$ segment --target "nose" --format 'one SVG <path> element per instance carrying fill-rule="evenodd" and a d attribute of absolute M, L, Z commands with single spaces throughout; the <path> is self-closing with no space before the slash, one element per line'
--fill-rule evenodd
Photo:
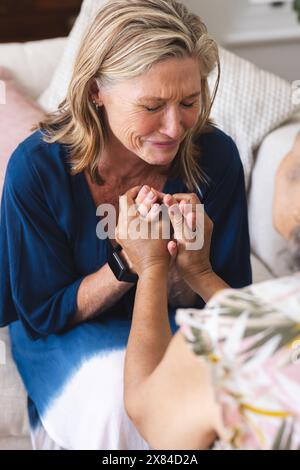
<path fill-rule="evenodd" d="M 183 128 L 180 110 L 179 110 L 177 106 L 173 106 L 165 111 L 161 124 L 160 133 L 165 135 L 169 137 L 170 139 L 175 140 L 179 139 L 183 133 Z"/>

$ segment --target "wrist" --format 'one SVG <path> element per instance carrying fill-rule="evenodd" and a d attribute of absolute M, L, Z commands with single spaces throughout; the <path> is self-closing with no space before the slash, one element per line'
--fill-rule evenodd
<path fill-rule="evenodd" d="M 185 281 L 193 290 L 197 290 L 202 287 L 202 285 L 212 280 L 216 275 L 213 270 L 211 266 L 209 265 L 204 269 L 200 269 L 196 268 L 191 270 L 190 269 L 188 273 L 183 273 L 183 277 Z"/>
<path fill-rule="evenodd" d="M 203 299 L 206 304 L 214 294 L 221 290 L 228 288 L 228 286 L 215 272 L 211 270 L 212 271 L 203 272 L 191 278 L 187 281 L 192 289 Z"/>
<path fill-rule="evenodd" d="M 150 278 L 156 277 L 154 278 L 164 279 L 164 277 L 167 281 L 168 270 L 169 268 L 168 263 L 164 262 L 153 262 L 153 263 L 142 266 L 139 269 L 139 279 L 142 280 L 146 278 Z"/>

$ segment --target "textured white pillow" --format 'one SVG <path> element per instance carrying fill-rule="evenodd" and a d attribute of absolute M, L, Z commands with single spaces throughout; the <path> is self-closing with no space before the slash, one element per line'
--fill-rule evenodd
<path fill-rule="evenodd" d="M 292 88 L 289 83 L 270 73 L 261 70 L 251 63 L 221 48 L 220 49 L 222 74 L 220 86 L 212 114 L 216 123 L 220 128 L 233 137 L 239 149 L 245 172 L 246 182 L 248 183 L 253 161 L 253 152 L 260 144 L 265 136 L 272 130 L 288 119 L 297 108 L 292 103 Z M 56 109 L 59 103 L 65 98 L 75 59 L 80 43 L 87 28 L 93 19 L 98 9 L 104 4 L 106 0 L 85 0 L 82 5 L 81 11 L 71 32 L 63 55 L 49 88 L 39 97 L 39 104 L 47 111 Z M 210 83 L 212 87 L 215 80 L 215 72 L 210 76 Z"/>
<path fill-rule="evenodd" d="M 253 164 L 253 156 L 255 151 L 259 146 L 266 135 L 289 119 L 300 107 L 293 104 L 291 84 L 271 73 L 262 70 L 253 64 L 225 50 L 220 47 L 221 73 L 221 78 L 219 90 L 212 111 L 212 115 L 217 125 L 234 139 L 239 150 L 243 164 L 247 183 L 248 183 Z M 210 86 L 215 85 L 216 71 L 210 76 Z"/>

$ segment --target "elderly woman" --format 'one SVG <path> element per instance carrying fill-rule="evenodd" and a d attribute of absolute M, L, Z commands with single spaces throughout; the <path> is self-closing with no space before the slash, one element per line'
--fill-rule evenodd
<path fill-rule="evenodd" d="M 246 202 L 243 171 L 236 146 L 230 138 L 211 125 L 209 117 L 214 95 L 210 96 L 207 81 L 208 74 L 219 64 L 217 47 L 200 19 L 174 0 L 111 0 L 100 10 L 85 36 L 77 58 L 66 98 L 55 113 L 48 114 L 35 133 L 18 146 L 8 165 L 2 202 L 0 242 L 1 270 L 0 297 L 1 325 L 10 324 L 13 355 L 28 393 L 31 430 L 34 448 L 99 449 L 142 449 L 148 447 L 125 413 L 123 398 L 123 371 L 125 350 L 129 336 L 137 275 L 129 270 L 131 260 L 116 248 L 114 241 L 102 236 L 107 232 L 103 208 L 112 207 L 118 212 L 118 197 L 135 186 L 144 186 L 144 193 L 139 194 L 139 200 L 154 203 L 161 198 L 160 193 L 179 194 L 197 193 L 215 227 L 210 244 L 206 242 L 198 270 L 202 275 L 196 296 L 182 278 L 174 262 L 168 273 L 168 299 L 172 331 L 176 330 L 173 311 L 176 306 L 202 306 L 220 286 L 243 287 L 251 282 Z M 109 222 L 108 233 L 115 233 Z"/>
<path fill-rule="evenodd" d="M 299 233 L 300 227 L 300 132 L 291 150 L 283 160 L 277 172 L 274 202 L 274 220 L 276 228 L 291 243 L 292 265 L 299 272 L 287 278 L 273 280 L 236 291 L 227 289 L 214 295 L 204 310 L 185 309 L 177 311 L 176 322 L 182 329 L 172 338 L 167 308 L 167 275 L 171 252 L 183 277 L 196 293 L 202 284 L 200 267 L 204 250 L 188 250 L 191 235 L 202 228 L 201 223 L 195 224 L 195 211 L 185 203 L 186 196 L 160 195 L 168 210 L 174 229 L 174 240 L 132 238 L 133 219 L 140 219 L 140 208 L 134 202 L 135 189 L 120 198 L 121 206 L 117 233 L 119 242 L 124 247 L 139 275 L 131 329 L 125 360 L 124 393 L 126 410 L 137 428 L 154 449 L 206 449 L 216 440 L 215 449 L 299 449 L 300 443 L 300 241 Z M 145 224 L 158 225 L 162 223 L 152 205 L 144 201 L 142 209 Z M 211 223 L 205 223 L 205 239 L 210 240 Z M 131 223 L 126 224 L 130 207 Z M 200 203 L 194 195 L 194 207 Z"/>
<path fill-rule="evenodd" d="M 282 161 L 278 168 L 276 176 L 276 182 L 273 207 L 273 222 L 275 227 L 282 237 L 289 241 L 291 256 L 291 267 L 300 270 L 300 133 L 299 131 L 291 149 Z"/>

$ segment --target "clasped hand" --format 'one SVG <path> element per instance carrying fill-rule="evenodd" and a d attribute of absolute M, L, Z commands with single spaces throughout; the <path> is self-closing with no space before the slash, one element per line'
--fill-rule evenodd
<path fill-rule="evenodd" d="M 213 226 L 212 222 L 204 211 L 200 201 L 196 194 L 179 194 L 171 195 L 161 193 L 146 186 L 133 188 L 120 197 L 119 218 L 116 230 L 116 240 L 122 247 L 133 269 L 139 276 L 153 266 L 158 266 L 165 270 L 169 268 L 170 260 L 174 261 L 178 271 L 186 282 L 190 283 L 195 276 L 206 274 L 212 271 L 210 260 L 210 246 Z M 199 240 L 203 241 L 199 247 Z"/>

